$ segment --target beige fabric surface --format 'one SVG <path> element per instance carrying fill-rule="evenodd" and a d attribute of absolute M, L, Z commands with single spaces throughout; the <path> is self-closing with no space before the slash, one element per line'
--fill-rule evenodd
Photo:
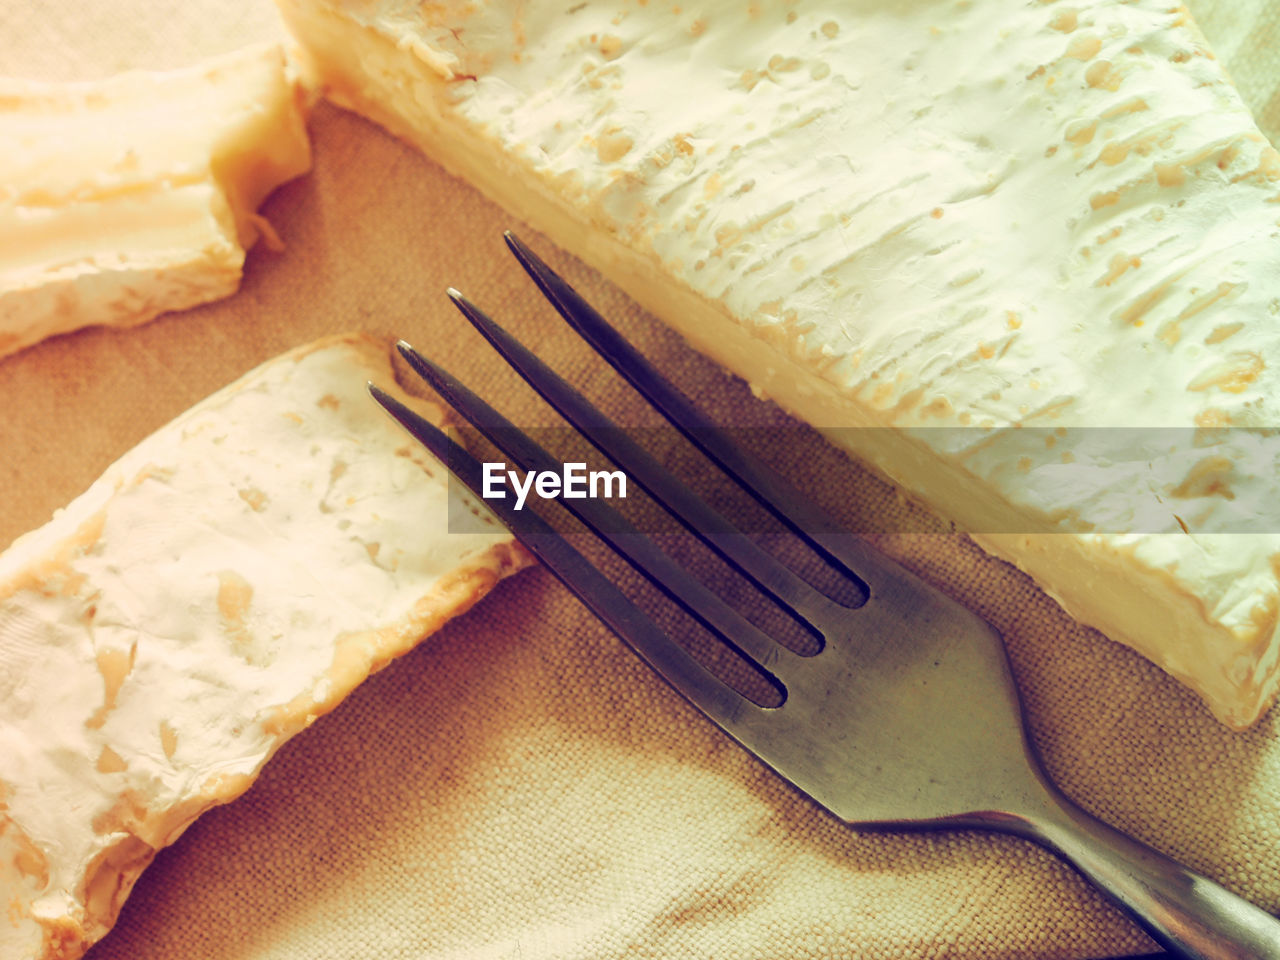
<path fill-rule="evenodd" d="M 92 960 L 300 960 L 304 958 L 578 958 L 1091 957 L 1144 951 L 1150 944 L 1062 864 L 1024 842 L 981 834 L 863 835 L 844 828 L 773 777 L 683 704 L 540 569 L 502 584 L 482 605 L 357 691 L 345 705 L 287 746 L 245 798 L 207 814 L 145 873 L 113 934 L 90 952 Z M 632 423 L 650 419 L 541 303 L 504 252 L 499 232 L 513 223 L 498 209 L 371 125 L 322 103 L 314 113 L 315 172 L 279 191 L 264 208 L 288 249 L 252 251 L 238 296 L 130 331 L 84 330 L 0 361 L 0 545 L 43 522 L 131 445 L 193 403 L 268 357 L 327 332 L 355 329 L 409 339 L 526 422 L 551 422 L 453 310 L 441 291 L 453 284 L 500 317 L 596 398 Z M 1216 724 L 1193 696 L 1134 654 L 1075 624 L 1023 577 L 953 534 L 877 536 L 879 546 L 990 620 L 1005 636 L 1037 743 L 1053 776 L 1080 804 L 1274 911 L 1280 910 L 1280 715 L 1241 735 Z M 279 26 L 268 0 L 0 1 L 0 72 L 47 78 L 96 77 L 131 66 L 176 66 L 273 34 Z M 781 427 L 786 419 L 707 364 L 594 275 L 526 232 L 541 252 L 722 421 Z M 847 524 L 899 526 L 912 508 L 811 435 L 793 432 L 769 455 Z M 1275 9 L 1245 19 L 1238 1 L 1193 4 L 1274 139 L 1280 130 L 1280 62 Z"/>

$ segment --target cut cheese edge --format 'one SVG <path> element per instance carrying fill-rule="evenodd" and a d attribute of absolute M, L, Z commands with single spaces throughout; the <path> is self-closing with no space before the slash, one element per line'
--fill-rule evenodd
<path fill-rule="evenodd" d="M 1166 432 L 1270 425 L 1280 387 L 1280 162 L 1184 10 L 1158 2 L 867 4 L 804 0 L 769 6 L 716 0 L 679 7 L 627 2 L 535 6 L 508 0 L 420 5 L 394 0 L 278 0 L 325 93 L 409 140 L 607 276 L 698 347 L 1029 573 L 1080 620 L 1131 646 L 1195 689 L 1224 723 L 1250 725 L 1277 695 L 1280 540 L 1275 523 L 1275 441 L 1262 437 L 1263 471 L 1240 469 L 1257 435 L 1195 436 L 1191 451 L 1151 452 Z M 1083 427 L 1096 446 L 1086 472 L 1075 471 L 1047 434 Z"/>
<path fill-rule="evenodd" d="M 0 355 L 11 353 L 46 337 L 91 325 L 136 325 L 167 311 L 189 307 L 232 294 L 238 287 L 246 250 L 262 235 L 276 242 L 268 224 L 255 211 L 273 189 L 310 169 L 310 149 L 305 126 L 305 96 L 278 45 L 251 47 L 194 67 L 165 73 L 131 72 L 101 81 L 59 84 L 3 79 L 0 85 L 0 227 Z"/>
<path fill-rule="evenodd" d="M 487 512 L 461 497 L 443 466 L 423 452 L 366 394 L 369 379 L 439 423 L 439 409 L 408 397 L 393 381 L 387 345 L 367 337 L 333 337 L 274 359 L 195 407 L 135 447 L 47 525 L 20 538 L 0 558 L 0 900 L 8 908 L 0 924 L 0 955 L 10 960 L 74 959 L 108 931 L 140 871 L 203 811 L 241 795 L 281 743 L 336 705 L 357 683 L 481 598 L 497 581 L 527 563 L 527 556 Z M 468 518 L 467 532 L 450 532 L 450 516 Z"/>

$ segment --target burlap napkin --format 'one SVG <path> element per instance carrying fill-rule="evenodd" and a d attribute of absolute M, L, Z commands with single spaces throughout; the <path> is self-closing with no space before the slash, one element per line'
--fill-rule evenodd
<path fill-rule="evenodd" d="M 285 748 L 246 797 L 203 818 L 143 876 L 115 931 L 89 954 L 95 960 L 307 960 L 315 958 L 906 957 L 1090 957 L 1147 951 L 1150 943 L 1062 865 L 1026 842 L 978 834 L 860 835 L 836 823 L 748 758 L 665 688 L 540 569 L 507 582 L 474 611 L 365 685 L 341 708 Z M 520 224 L 370 124 L 322 104 L 314 114 L 315 173 L 275 194 L 265 211 L 288 245 L 283 254 L 254 250 L 238 296 L 128 332 L 84 331 L 0 362 L 0 544 L 41 523 L 138 439 L 256 363 L 323 333 L 354 328 L 410 339 L 527 422 L 550 422 L 441 296 L 453 284 L 493 311 L 605 405 L 635 422 L 645 415 L 536 298 L 502 249 L 500 230 Z M 1244 735 L 1219 727 L 1191 695 L 1135 655 L 1074 623 L 1024 578 L 954 534 L 879 535 L 879 546 L 992 621 L 1005 636 L 1036 738 L 1052 774 L 1082 805 L 1274 911 L 1280 910 L 1280 734 L 1275 713 Z M 7 0 L 0 5 L 0 73 L 56 78 L 100 76 L 130 66 L 177 66 L 279 31 L 268 0 L 113 1 Z M 927 530 L 930 520 L 696 356 L 602 281 L 525 230 L 541 251 L 718 418 L 786 433 L 776 461 L 811 465 L 796 480 L 848 525 Z M 1280 31 L 1265 1 L 1202 0 L 1192 6 L 1273 138 L 1280 129 Z"/>

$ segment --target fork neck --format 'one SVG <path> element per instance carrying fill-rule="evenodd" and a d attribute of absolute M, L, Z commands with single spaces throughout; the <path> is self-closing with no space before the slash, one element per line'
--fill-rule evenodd
<path fill-rule="evenodd" d="M 1066 859 L 1164 947 L 1177 956 L 1199 960 L 1280 960 L 1280 923 L 1259 908 L 1133 838 L 1105 824 L 1073 803 L 1036 769 L 1038 788 L 1017 811 L 984 811 L 957 818 L 953 825 L 990 829 L 1025 837 Z"/>
<path fill-rule="evenodd" d="M 1000 795 L 997 806 L 946 819 L 949 827 L 986 829 L 1018 836 L 1036 843 L 1056 848 L 1052 841 L 1064 831 L 1070 831 L 1078 822 L 1078 815 L 1089 816 L 1058 789 L 1042 770 L 1037 756 L 1028 749 L 1022 768 L 1008 774 L 997 788 Z"/>

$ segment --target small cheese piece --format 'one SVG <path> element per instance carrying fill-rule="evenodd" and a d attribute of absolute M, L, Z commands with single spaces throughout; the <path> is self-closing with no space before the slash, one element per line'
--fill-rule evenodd
<path fill-rule="evenodd" d="M 241 795 L 281 743 L 336 705 L 356 684 L 478 600 L 501 578 L 527 563 L 527 556 L 481 506 L 459 496 L 444 467 L 425 453 L 365 392 L 370 378 L 438 423 L 440 410 L 408 397 L 394 383 L 386 344 L 344 336 L 299 349 L 266 364 L 193 408 L 130 451 L 45 527 L 21 537 L 0 558 L 0 904 L 0 955 L 7 960 L 71 960 L 108 931 L 140 871 L 203 811 Z"/>
<path fill-rule="evenodd" d="M 851 4 L 834 0 L 561 3 L 278 0 L 326 94 L 402 135 L 606 275 L 704 351 L 1030 573 L 1077 618 L 1130 645 L 1197 690 L 1225 723 L 1245 727 L 1274 699 L 1280 678 L 1276 438 L 1250 430 L 1276 421 L 1280 367 L 1280 162 L 1183 7 L 1158 0 Z"/>
<path fill-rule="evenodd" d="M 130 72 L 99 82 L 56 84 L 0 79 L 0 246 L 0 357 L 50 336 L 97 323 L 125 326 L 143 323 L 166 311 L 189 307 L 232 294 L 238 287 L 246 248 L 260 237 L 279 243 L 256 209 L 274 188 L 310 169 L 310 149 L 305 127 L 305 99 L 278 46 L 255 46 L 191 68 L 165 73 Z"/>

